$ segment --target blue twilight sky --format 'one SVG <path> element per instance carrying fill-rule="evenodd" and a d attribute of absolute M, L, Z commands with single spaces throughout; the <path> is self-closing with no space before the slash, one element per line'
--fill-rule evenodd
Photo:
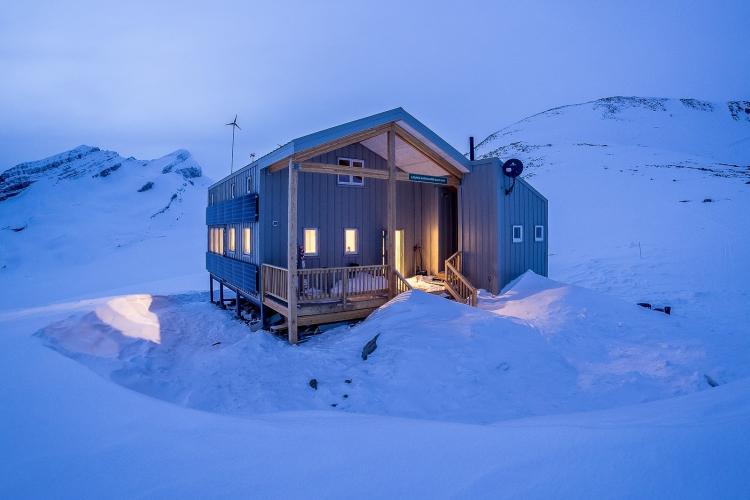
<path fill-rule="evenodd" d="M 178 148 L 190 149 L 210 177 L 218 178 L 228 172 L 231 130 L 223 125 L 239 113 L 236 155 L 241 164 L 252 151 L 261 154 L 294 137 L 396 106 L 404 107 L 464 152 L 468 135 L 482 137 L 511 122 L 555 106 L 613 95 L 692 97 L 710 100 L 750 99 L 750 0 L 728 1 L 457 2 L 356 1 L 328 2 L 196 2 L 0 1 L 0 170 L 86 143 L 146 159 L 161 156 Z"/>

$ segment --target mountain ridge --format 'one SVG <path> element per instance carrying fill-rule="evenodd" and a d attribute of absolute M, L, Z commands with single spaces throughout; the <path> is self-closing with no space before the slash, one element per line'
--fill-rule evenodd
<path fill-rule="evenodd" d="M 167 162 L 162 169 L 162 173 L 169 173 L 173 171 L 181 175 L 187 180 L 202 176 L 202 169 L 187 150 L 181 148 L 156 160 L 138 160 L 133 157 L 124 158 L 116 152 L 85 145 L 81 145 L 72 149 L 38 160 L 20 163 L 0 173 L 0 202 L 18 195 L 41 178 L 54 178 L 58 181 L 78 178 L 91 173 L 96 177 L 106 177 L 123 167 L 147 166 L 151 162 Z"/>

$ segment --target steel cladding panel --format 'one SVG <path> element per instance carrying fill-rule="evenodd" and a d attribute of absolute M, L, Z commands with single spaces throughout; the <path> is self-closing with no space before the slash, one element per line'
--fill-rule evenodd
<path fill-rule="evenodd" d="M 258 266 L 252 263 L 245 262 L 209 252 L 206 252 L 206 269 L 212 274 L 218 278 L 222 279 L 244 292 L 254 295 L 258 293 Z"/>

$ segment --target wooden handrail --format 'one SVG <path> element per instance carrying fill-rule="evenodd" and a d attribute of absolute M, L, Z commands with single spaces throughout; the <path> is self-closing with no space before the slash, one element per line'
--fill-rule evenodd
<path fill-rule="evenodd" d="M 459 250 L 445 260 L 446 264 L 449 263 L 460 273 L 462 271 L 461 260 L 461 253 Z"/>
<path fill-rule="evenodd" d="M 460 266 L 461 257 L 460 252 L 457 252 L 445 261 L 446 279 L 446 288 L 456 301 L 464 303 L 473 306 L 477 306 L 477 291 L 465 276 L 462 275 L 459 268 L 453 263 L 457 263 Z"/>
<path fill-rule="evenodd" d="M 393 274 L 395 280 L 396 290 L 397 295 L 402 293 L 408 291 L 412 290 L 413 288 L 410 284 L 398 270 L 394 269 Z"/>

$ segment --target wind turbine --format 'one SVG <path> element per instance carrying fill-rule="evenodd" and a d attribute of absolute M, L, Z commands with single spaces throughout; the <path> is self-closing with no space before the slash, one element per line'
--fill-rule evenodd
<path fill-rule="evenodd" d="M 231 162 L 230 173 L 234 172 L 233 171 L 233 156 L 234 150 L 235 134 L 235 130 L 238 129 L 242 130 L 241 129 L 237 123 L 237 115 L 236 113 L 234 120 L 231 122 L 224 125 L 228 126 L 232 126 L 232 149 Z"/>

